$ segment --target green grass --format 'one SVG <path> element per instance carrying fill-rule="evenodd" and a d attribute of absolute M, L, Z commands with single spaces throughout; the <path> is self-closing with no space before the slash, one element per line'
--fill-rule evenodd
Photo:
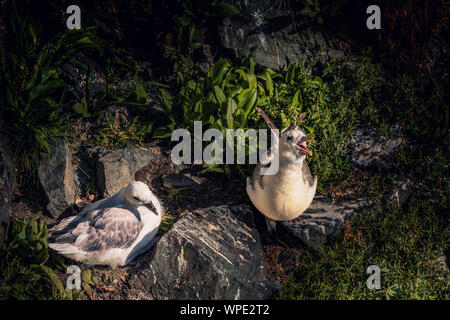
<path fill-rule="evenodd" d="M 384 208 L 385 201 L 379 200 L 375 208 L 365 210 L 355 216 L 344 232 L 334 236 L 329 243 L 324 246 L 316 253 L 307 251 L 289 282 L 284 286 L 280 294 L 280 299 L 450 299 L 449 275 L 438 267 L 436 257 L 444 253 L 448 245 L 449 229 L 447 213 L 441 206 L 439 199 L 441 195 L 430 195 L 416 190 L 405 209 L 393 208 Z M 382 269 L 381 290 L 368 290 L 365 282 L 369 276 L 366 272 L 367 267 L 374 264 Z M 425 184 L 433 183 L 439 177 L 433 176 L 425 180 Z M 444 164 L 437 154 L 434 159 L 438 166 Z"/>
<path fill-rule="evenodd" d="M 176 221 L 176 216 L 174 215 L 170 212 L 166 212 L 166 213 L 163 217 L 161 223 L 160 228 L 158 232 L 158 236 L 162 236 L 163 235 L 168 231 L 170 230 L 173 225 Z"/>
<path fill-rule="evenodd" d="M 132 145 L 141 145 L 148 136 L 149 136 L 152 129 L 152 123 L 141 123 L 138 117 L 134 117 L 131 123 L 117 123 L 112 119 L 107 119 L 103 124 L 96 137 L 96 144 L 105 147 L 115 149 L 126 147 Z"/>
<path fill-rule="evenodd" d="M 352 218 L 343 232 L 335 235 L 317 252 L 306 251 L 297 268 L 280 292 L 279 299 L 450 299 L 450 275 L 439 267 L 436 258 L 448 252 L 450 231 L 448 220 L 449 173 L 448 162 L 448 96 L 444 88 L 448 87 L 448 78 L 418 73 L 402 74 L 391 80 L 377 67 L 364 58 L 361 65 L 357 66 L 353 75 L 340 78 L 338 73 L 333 75 L 339 80 L 353 85 L 342 91 L 343 97 L 351 96 L 352 106 L 358 113 L 358 122 L 372 126 L 382 134 L 389 134 L 390 124 L 398 123 L 402 125 L 403 135 L 407 142 L 406 147 L 400 151 L 393 171 L 387 174 L 372 172 L 370 179 L 357 183 L 357 190 L 361 195 L 374 197 L 377 205 L 362 211 Z M 393 179 L 404 177 L 408 173 L 412 173 L 415 183 L 410 199 L 403 208 L 390 207 L 388 199 Z M 369 290 L 366 286 L 366 268 L 373 264 L 380 266 L 382 273 L 380 290 Z"/>

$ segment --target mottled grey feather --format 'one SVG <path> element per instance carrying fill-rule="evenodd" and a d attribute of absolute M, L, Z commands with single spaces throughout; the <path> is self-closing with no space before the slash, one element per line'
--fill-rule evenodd
<path fill-rule="evenodd" d="M 310 170 L 306 162 L 307 161 L 303 161 L 302 172 L 302 176 L 305 183 L 309 183 L 310 186 L 313 186 L 314 182 L 314 180 L 311 175 Z"/>
<path fill-rule="evenodd" d="M 70 232 L 77 227 L 77 225 L 85 219 L 85 215 L 76 215 L 64 219 L 56 225 L 49 229 L 49 238 L 48 238 L 50 242 L 70 242 L 70 238 L 73 238 L 73 236 Z"/>
<path fill-rule="evenodd" d="M 135 241 L 142 228 L 142 224 L 132 212 L 126 209 L 118 208 L 107 208 L 97 213 L 93 220 L 87 225 L 87 230 L 83 230 L 83 235 L 75 240 L 75 246 L 84 251 L 92 251 L 116 248 L 127 248 Z M 78 227 L 73 231 L 76 232 Z"/>

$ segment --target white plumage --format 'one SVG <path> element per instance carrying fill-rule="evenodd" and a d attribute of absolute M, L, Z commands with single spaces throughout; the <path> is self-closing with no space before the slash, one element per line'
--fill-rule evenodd
<path fill-rule="evenodd" d="M 99 265 L 122 266 L 126 265 L 139 255 L 146 251 L 154 244 L 154 240 L 159 228 L 164 210 L 156 196 L 150 190 L 147 185 L 141 182 L 136 181 L 123 188 L 111 198 L 100 200 L 85 208 L 77 215 L 66 218 L 49 230 L 50 242 L 49 247 L 66 256 L 77 261 L 93 265 Z"/>
<path fill-rule="evenodd" d="M 306 142 L 313 139 L 308 137 L 295 125 L 283 130 L 278 140 L 279 144 L 278 149 L 272 152 L 268 160 L 270 161 L 272 157 L 279 156 L 279 169 L 277 173 L 273 175 L 261 175 L 260 170 L 268 164 L 258 164 L 254 170 L 252 178 L 247 178 L 247 193 L 251 201 L 257 209 L 267 217 L 273 220 L 280 221 L 288 221 L 296 218 L 304 212 L 310 205 L 315 195 L 317 184 L 317 177 L 312 178 L 307 164 L 305 160 L 306 154 L 312 155 L 311 151 L 306 147 Z M 276 127 L 270 119 L 259 107 L 258 110 L 271 128 L 276 130 Z M 303 113 L 300 120 L 304 117 Z"/>

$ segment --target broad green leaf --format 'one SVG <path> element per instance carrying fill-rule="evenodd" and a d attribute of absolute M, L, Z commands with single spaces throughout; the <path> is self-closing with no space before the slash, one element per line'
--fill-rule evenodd
<path fill-rule="evenodd" d="M 243 112 L 241 115 L 241 126 L 242 128 L 245 124 L 250 113 L 254 108 L 257 97 L 257 90 L 255 89 L 245 89 L 238 97 L 238 108 L 243 110 Z"/>
<path fill-rule="evenodd" d="M 249 73 L 248 72 L 247 77 L 249 84 L 249 88 L 254 89 L 256 89 L 257 85 L 256 77 L 253 73 Z"/>
<path fill-rule="evenodd" d="M 303 104 L 302 99 L 302 98 L 300 90 L 297 90 L 294 95 L 291 102 L 291 106 L 293 107 L 297 107 L 299 104 L 301 108 Z"/>
<path fill-rule="evenodd" d="M 274 89 L 273 82 L 272 78 L 268 72 L 265 73 L 266 86 L 269 92 L 269 95 L 270 97 L 273 96 L 273 91 Z"/>
<path fill-rule="evenodd" d="M 58 291 L 59 294 L 63 295 L 64 293 L 64 288 L 62 283 L 55 273 L 52 269 L 44 265 L 33 265 L 33 268 L 38 269 L 40 272 L 42 274 L 50 280 L 52 281 Z"/>
<path fill-rule="evenodd" d="M 65 85 L 65 83 L 61 80 L 49 80 L 49 81 L 42 83 L 39 84 L 33 88 L 30 92 L 28 100 L 29 103 L 45 95 L 49 95 L 51 93 L 55 90 Z"/>
<path fill-rule="evenodd" d="M 172 110 L 173 99 L 171 95 L 168 91 L 163 88 L 158 89 L 160 90 L 161 95 L 160 95 L 163 105 L 164 108 L 165 106 L 166 112 L 170 113 Z"/>
<path fill-rule="evenodd" d="M 214 87 L 215 95 L 217 99 L 217 101 L 221 104 L 225 103 L 226 101 L 226 97 L 223 92 L 221 88 L 216 85 Z"/>
<path fill-rule="evenodd" d="M 73 110 L 84 117 L 88 117 L 92 116 L 90 114 L 87 110 L 84 104 L 78 102 L 73 105 Z"/>
<path fill-rule="evenodd" d="M 213 85 L 219 85 L 222 81 L 224 76 L 228 71 L 231 65 L 229 61 L 226 59 L 222 58 L 219 60 L 213 65 L 208 73 L 208 76 L 212 79 Z"/>
<path fill-rule="evenodd" d="M 240 12 L 236 7 L 230 4 L 223 2 L 217 2 L 213 7 L 213 9 L 212 14 L 217 17 L 222 18 L 230 17 L 231 16 L 238 15 Z"/>
<path fill-rule="evenodd" d="M 229 97 L 234 97 L 242 92 L 243 88 L 239 86 L 237 87 L 233 87 L 233 88 L 226 91 L 226 95 Z"/>
<path fill-rule="evenodd" d="M 136 90 L 136 94 L 138 102 L 139 101 L 144 101 L 147 99 L 147 95 L 144 87 L 139 81 L 139 80 L 136 75 L 134 78 L 134 79 Z"/>
<path fill-rule="evenodd" d="M 81 278 L 83 282 L 89 284 L 94 285 L 94 283 L 92 279 L 92 274 L 91 269 L 84 269 L 81 274 Z"/>
<path fill-rule="evenodd" d="M 234 123 L 233 115 L 236 109 L 237 109 L 237 105 L 233 98 L 228 98 L 227 115 L 227 120 L 228 128 L 233 129 Z"/>

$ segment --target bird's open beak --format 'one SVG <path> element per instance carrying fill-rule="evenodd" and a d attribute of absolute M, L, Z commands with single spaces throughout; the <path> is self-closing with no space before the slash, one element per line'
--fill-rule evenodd
<path fill-rule="evenodd" d="M 306 142 L 309 141 L 314 141 L 314 138 L 312 137 L 307 137 L 306 135 L 306 137 L 300 140 L 296 145 L 297 147 L 300 151 L 301 152 L 310 156 L 312 156 L 312 152 L 306 147 Z"/>
<path fill-rule="evenodd" d="M 150 203 L 147 203 L 144 205 L 156 215 L 158 215 L 158 213 L 155 207 L 152 202 L 148 202 Z"/>

